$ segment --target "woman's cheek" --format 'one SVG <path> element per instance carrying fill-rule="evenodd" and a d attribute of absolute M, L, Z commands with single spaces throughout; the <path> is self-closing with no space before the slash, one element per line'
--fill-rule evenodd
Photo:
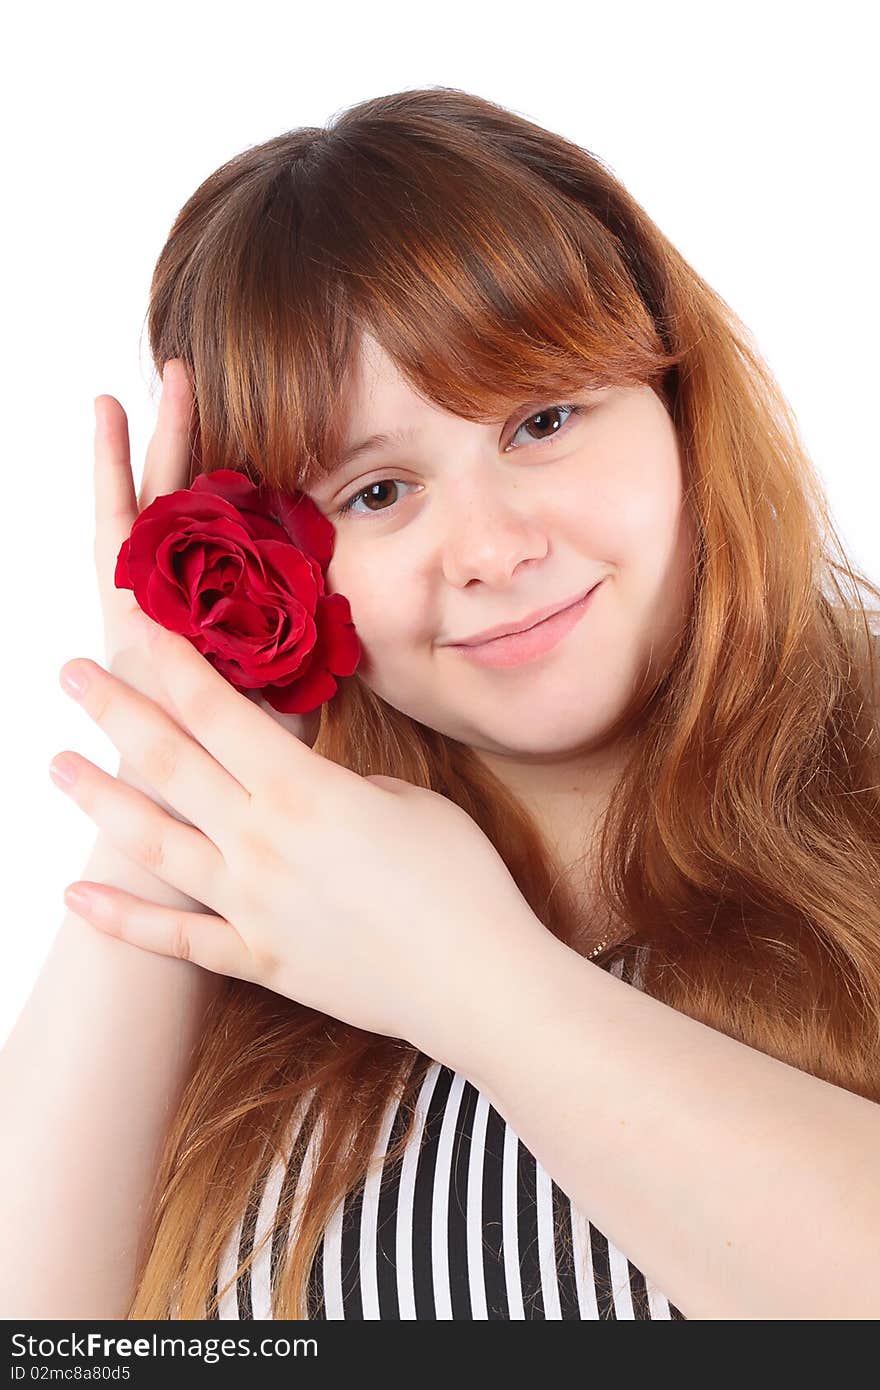
<path fill-rule="evenodd" d="M 351 565 L 347 561 L 347 557 L 339 555 L 339 546 L 337 542 L 330 564 L 325 571 L 324 580 L 326 593 L 340 593 L 349 599 L 350 604 L 354 597 L 353 590 L 357 587 L 353 583 L 353 574 Z"/>

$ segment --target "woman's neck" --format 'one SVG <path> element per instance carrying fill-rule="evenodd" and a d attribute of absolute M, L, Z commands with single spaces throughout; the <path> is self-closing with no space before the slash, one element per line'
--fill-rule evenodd
<path fill-rule="evenodd" d="M 601 823 L 614 787 L 622 771 L 625 751 L 618 748 L 553 763 L 523 760 L 479 752 L 489 768 L 527 805 L 555 858 L 576 901 L 584 927 L 576 948 L 586 956 L 605 939 L 610 945 L 628 935 L 628 925 L 612 914 L 608 905 L 598 893 L 595 882 L 596 845 Z"/>

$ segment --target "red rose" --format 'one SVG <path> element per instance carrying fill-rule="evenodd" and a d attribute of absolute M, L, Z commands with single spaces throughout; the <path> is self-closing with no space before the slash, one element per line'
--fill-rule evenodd
<path fill-rule="evenodd" d="M 267 703 L 281 713 L 307 714 L 336 694 L 338 677 L 353 674 L 362 653 L 347 599 L 339 593 L 325 594 L 324 575 L 334 548 L 334 527 L 304 493 L 288 494 L 267 486 L 256 486 L 237 470 L 223 469 L 197 476 L 191 488 L 157 497 L 136 519 L 116 558 L 115 587 L 132 589 L 140 607 L 158 624 L 186 636 L 223 676 L 239 690 L 260 690 Z"/>

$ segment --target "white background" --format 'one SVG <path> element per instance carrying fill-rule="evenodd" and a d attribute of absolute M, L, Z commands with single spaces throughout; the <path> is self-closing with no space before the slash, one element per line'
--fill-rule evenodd
<path fill-rule="evenodd" d="M 828 488 L 834 519 L 852 560 L 876 582 L 880 579 L 880 454 L 877 425 L 878 329 L 876 181 L 876 51 L 867 31 L 873 7 L 865 3 L 692 3 L 460 4 L 404 9 L 391 5 L 179 4 L 19 6 L 7 21 L 2 89 L 4 326 L 2 335 L 5 648 L 3 671 L 3 968 L 0 972 L 0 1042 L 13 1024 L 64 914 L 63 888 L 80 875 L 97 832 L 92 822 L 49 780 L 51 756 L 68 748 L 113 771 L 117 752 L 57 683 L 59 667 L 78 655 L 104 662 L 93 566 L 93 397 L 115 394 L 129 415 L 136 479 L 153 425 L 156 396 L 143 321 L 153 265 L 180 206 L 206 176 L 234 153 L 295 126 L 324 124 L 339 110 L 371 96 L 419 86 L 454 86 L 484 96 L 576 141 L 604 159 L 701 275 L 721 293 L 750 328 L 799 418 L 802 434 Z"/>

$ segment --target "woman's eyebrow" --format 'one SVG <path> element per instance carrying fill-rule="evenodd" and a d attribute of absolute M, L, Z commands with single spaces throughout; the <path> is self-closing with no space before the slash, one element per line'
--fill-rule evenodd
<path fill-rule="evenodd" d="M 383 448 L 389 448 L 412 441 L 420 432 L 416 425 L 407 428 L 375 433 L 352 445 L 344 450 L 334 470 L 334 474 L 342 470 L 351 462 L 365 454 Z M 541 406 L 545 398 L 536 396 L 533 400 L 524 402 L 521 408 L 525 409 L 532 405 Z"/>
<path fill-rule="evenodd" d="M 340 470 L 365 453 L 409 442 L 419 433 L 417 427 L 413 426 L 408 428 L 376 433 L 347 448 L 342 454 L 338 466 Z"/>

